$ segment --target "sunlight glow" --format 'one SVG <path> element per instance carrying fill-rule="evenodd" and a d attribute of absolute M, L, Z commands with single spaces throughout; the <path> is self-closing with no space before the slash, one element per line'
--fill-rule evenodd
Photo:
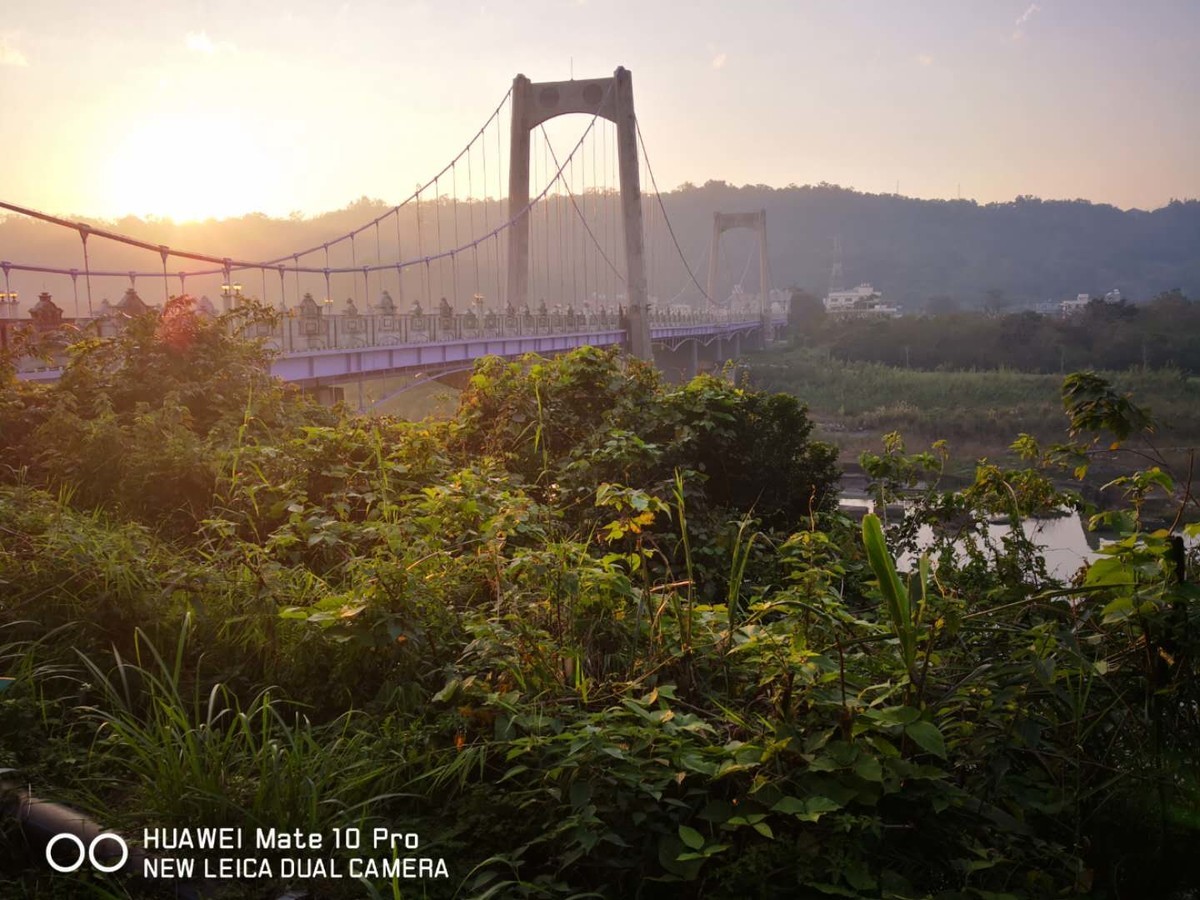
<path fill-rule="evenodd" d="M 178 116 L 161 117 L 136 126 L 114 145 L 101 171 L 100 195 L 106 208 L 127 210 L 136 215 L 168 217 L 178 222 L 237 216 L 252 211 L 282 208 L 279 183 L 269 156 L 254 143 L 252 129 L 221 121 L 215 116 Z"/>

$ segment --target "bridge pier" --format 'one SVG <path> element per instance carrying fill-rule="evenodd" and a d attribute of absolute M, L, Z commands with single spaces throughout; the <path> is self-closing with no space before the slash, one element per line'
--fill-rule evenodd
<path fill-rule="evenodd" d="M 654 351 L 654 362 L 667 381 L 674 383 L 686 383 L 700 373 L 699 342 L 693 339 L 685 341 L 674 348 L 659 344 Z"/>
<path fill-rule="evenodd" d="M 318 385 L 313 387 L 304 389 L 304 392 L 314 398 L 318 404 L 328 407 L 344 402 L 345 396 L 344 388 L 339 386 L 327 385 Z"/>

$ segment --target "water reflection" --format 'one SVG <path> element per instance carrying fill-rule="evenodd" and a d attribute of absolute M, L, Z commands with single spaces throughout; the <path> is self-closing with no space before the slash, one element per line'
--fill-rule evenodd
<path fill-rule="evenodd" d="M 1118 539 L 1114 532 L 1103 533 L 1088 530 L 1085 517 L 1080 512 L 1064 509 L 1061 515 L 1049 517 L 1029 517 L 1022 522 L 1023 533 L 1042 551 L 1048 576 L 1069 583 L 1081 568 L 1100 557 L 1100 547 Z M 876 506 L 872 499 L 843 495 L 838 502 L 841 513 L 860 520 L 867 512 L 875 512 Z M 1005 522 L 988 524 L 988 548 L 992 557 L 1012 528 L 1011 524 Z M 886 518 L 896 522 L 906 514 L 907 506 L 901 502 L 887 505 Z M 918 547 L 927 548 L 934 542 L 933 529 L 923 524 L 918 531 Z M 916 556 L 905 553 L 896 561 L 899 571 L 911 571 L 916 561 Z M 1184 539 L 1189 549 L 1200 547 L 1200 537 Z M 959 540 L 957 558 L 966 561 L 967 555 Z"/>
<path fill-rule="evenodd" d="M 1079 569 L 1097 558 L 1100 539 L 1096 533 L 1088 531 L 1081 515 L 1074 512 L 1067 512 L 1060 516 L 1048 518 L 1029 518 L 1022 521 L 1021 526 L 1026 537 L 1042 550 L 1049 577 L 1065 582 L 1070 581 Z M 993 548 L 1001 547 L 1003 539 L 1013 531 L 1010 523 L 988 525 L 988 545 Z M 927 525 L 922 525 L 918 533 L 918 544 L 923 547 L 932 544 L 934 537 L 932 529 Z M 909 554 L 897 561 L 900 568 L 910 568 L 915 559 Z M 960 558 L 965 558 L 965 552 L 960 552 Z"/>
<path fill-rule="evenodd" d="M 1043 551 L 1047 572 L 1051 577 L 1065 582 L 1070 581 L 1080 568 L 1097 558 L 1102 539 L 1098 533 L 1088 531 L 1083 517 L 1075 511 L 1065 511 L 1061 516 L 1028 518 L 1022 521 L 1022 528 L 1026 536 Z M 840 507 L 843 512 L 858 517 L 875 509 L 874 501 L 869 499 L 842 497 Z M 1011 524 L 989 524 L 988 533 L 988 545 L 993 548 L 1001 547 L 1003 538 L 1012 532 Z M 928 525 L 923 525 L 918 532 L 918 546 L 927 547 L 934 542 L 934 533 Z M 896 562 L 901 571 L 910 571 L 916 559 L 912 554 L 904 554 Z M 903 506 L 889 504 L 888 515 L 890 519 L 903 514 Z M 959 558 L 966 560 L 966 551 L 960 551 Z"/>

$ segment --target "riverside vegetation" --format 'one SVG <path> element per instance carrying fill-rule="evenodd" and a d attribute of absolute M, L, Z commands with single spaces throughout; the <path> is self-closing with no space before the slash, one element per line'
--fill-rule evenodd
<path fill-rule="evenodd" d="M 882 497 L 906 491 L 915 515 L 896 525 L 836 515 L 834 450 L 816 440 L 801 402 L 706 376 L 670 388 L 648 367 L 588 348 L 554 360 L 481 361 L 452 421 L 417 424 L 320 408 L 268 377 L 261 349 L 228 336 L 227 321 L 199 319 L 182 298 L 108 342 L 84 341 L 58 383 L 34 388 L 0 372 L 0 675 L 0 759 L 39 795 L 72 803 L 113 828 L 233 826 L 312 830 L 385 825 L 420 834 L 423 854 L 447 860 L 449 881 L 303 884 L 319 897 L 906 898 L 1185 897 L 1200 887 L 1197 679 L 1197 560 L 1182 541 L 1197 506 L 1189 488 L 1171 530 L 1145 531 L 1139 512 L 1149 495 L 1186 489 L 1155 459 L 1122 477 L 1128 508 L 1104 514 L 1124 536 L 1071 585 L 1052 582 L 1018 528 L 997 544 L 956 540 L 1000 513 L 1015 519 L 1068 501 L 1048 477 L 1057 466 L 1081 471 L 1099 449 L 1134 441 L 1152 422 L 1124 395 L 1090 373 L 1068 377 L 1062 398 L 1074 440 L 1050 447 L 1019 437 L 1020 467 L 981 466 L 967 490 L 938 490 L 939 452 L 908 454 L 898 436 L 863 461 Z M 0 835 L 4 897 L 139 896 L 136 882 L 50 872 L 6 822 Z M 898 574 L 893 562 L 923 521 L 936 539 L 911 575 Z M 273 897 L 269 885 L 233 883 L 218 896 Z"/>
<path fill-rule="evenodd" d="M 1179 471 L 1187 471 L 1190 448 L 1200 443 L 1200 343 L 1196 338 L 1200 307 L 1177 291 L 1165 292 L 1146 304 L 1094 302 L 1068 319 L 1025 311 L 1006 315 L 958 312 L 890 319 L 842 319 L 826 315 L 820 301 L 804 291 L 793 292 L 790 344 L 786 350 L 751 355 L 747 360 L 755 387 L 802 396 L 818 425 L 817 434 L 838 444 L 843 461 L 856 460 L 860 452 L 877 448 L 884 434 L 900 430 L 911 443 L 926 445 L 943 439 L 956 448 L 949 475 L 960 486 L 973 478 L 972 461 L 980 457 L 1018 461 L 1010 449 L 1014 434 L 1027 433 L 1047 444 L 1069 440 L 1059 392 L 1065 372 L 1098 369 L 1118 392 L 1129 392 L 1155 412 L 1154 446 Z M 1095 459 L 1083 488 L 1088 498 L 1105 505 L 1121 502 L 1119 492 L 1102 489 L 1123 472 L 1123 458 Z"/>

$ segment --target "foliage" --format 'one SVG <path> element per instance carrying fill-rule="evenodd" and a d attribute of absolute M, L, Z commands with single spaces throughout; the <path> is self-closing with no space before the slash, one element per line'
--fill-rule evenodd
<path fill-rule="evenodd" d="M 138 518 L 175 532 L 190 533 L 211 501 L 218 471 L 217 456 L 236 439 L 244 441 L 305 420 L 328 421 L 328 416 L 294 397 L 267 373 L 267 356 L 257 344 L 240 339 L 236 334 L 270 313 L 250 304 L 216 319 L 198 315 L 189 296 L 172 298 L 161 315 L 152 313 L 133 318 L 115 339 L 84 339 L 70 347 L 71 359 L 60 380 L 42 390 L 30 391 L 10 383 L 0 407 L 0 450 L 10 466 L 21 465 L 33 481 L 70 490 L 81 505 L 92 507 L 114 506 Z"/>
<path fill-rule="evenodd" d="M 751 512 L 774 527 L 794 527 L 800 518 L 830 507 L 836 475 L 833 449 L 811 440 L 812 425 L 802 404 L 785 394 L 765 394 L 739 388 L 716 376 L 701 375 L 680 389 L 668 390 L 652 369 L 635 362 L 622 364 L 614 353 L 587 348 L 557 359 L 511 363 L 495 360 L 482 364 L 462 398 L 463 410 L 455 444 L 465 452 L 498 454 L 509 469 L 545 491 L 560 492 L 565 499 L 586 503 L 596 483 L 610 481 L 656 487 L 668 485 L 677 469 L 697 473 L 704 487 L 694 499 L 705 504 L 704 513 Z"/>
<path fill-rule="evenodd" d="M 455 421 L 440 426 L 318 410 L 267 381 L 253 351 L 214 334 L 191 341 L 200 374 L 229 356 L 246 362 L 207 396 L 165 349 L 170 331 L 146 329 L 84 353 L 60 387 L 0 386 L 9 468 L 0 475 L 0 663 L 10 681 L 0 697 L 1 758 L 45 796 L 61 797 L 118 826 L 225 824 L 323 830 L 369 820 L 417 831 L 428 854 L 447 859 L 454 882 L 420 884 L 422 896 L 1008 898 L 1158 896 L 1200 888 L 1194 853 L 1197 791 L 1196 598 L 1195 506 L 1186 475 L 1138 444 L 1150 417 L 1099 375 L 1074 376 L 1062 398 L 1079 440 L 1057 446 L 1020 436 L 1015 468 L 982 461 L 966 490 L 944 491 L 945 445 L 911 455 L 898 434 L 864 461 L 881 499 L 902 498 L 910 511 L 898 522 L 866 517 L 861 530 L 832 511 L 833 462 L 798 401 L 707 378 L 669 389 L 649 369 L 591 350 L 550 361 L 482 362 Z M 986 528 L 997 513 L 1014 521 L 1066 499 L 1054 482 L 1100 453 L 1154 463 L 1120 476 L 1131 509 L 1106 520 L 1125 531 L 1075 585 L 1053 582 L 1019 533 L 993 547 Z M 1145 531 L 1139 509 L 1155 493 L 1180 507 L 1170 529 Z M 37 868 L 8 844 L 0 868 L 37 897 Z M 395 895 L 400 887 L 382 881 L 320 885 L 330 896 Z M 132 366 L 155 376 L 135 389 L 115 374 Z M 50 456 L 35 439 L 52 431 L 63 441 Z"/>
<path fill-rule="evenodd" d="M 910 314 L 897 318 L 815 318 L 804 328 L 803 345 L 823 348 L 836 359 L 926 370 L 1006 370 L 1059 375 L 1080 369 L 1175 369 L 1193 377 L 1200 372 L 1200 340 L 1196 337 L 1200 318 L 1200 303 L 1192 302 L 1177 291 L 1164 293 L 1143 304 L 1094 300 L 1078 313 L 1068 317 L 1031 311 L 1005 312 L 1002 297 L 989 292 L 989 313 L 950 311 L 945 298 L 927 307 L 929 315 Z"/>

